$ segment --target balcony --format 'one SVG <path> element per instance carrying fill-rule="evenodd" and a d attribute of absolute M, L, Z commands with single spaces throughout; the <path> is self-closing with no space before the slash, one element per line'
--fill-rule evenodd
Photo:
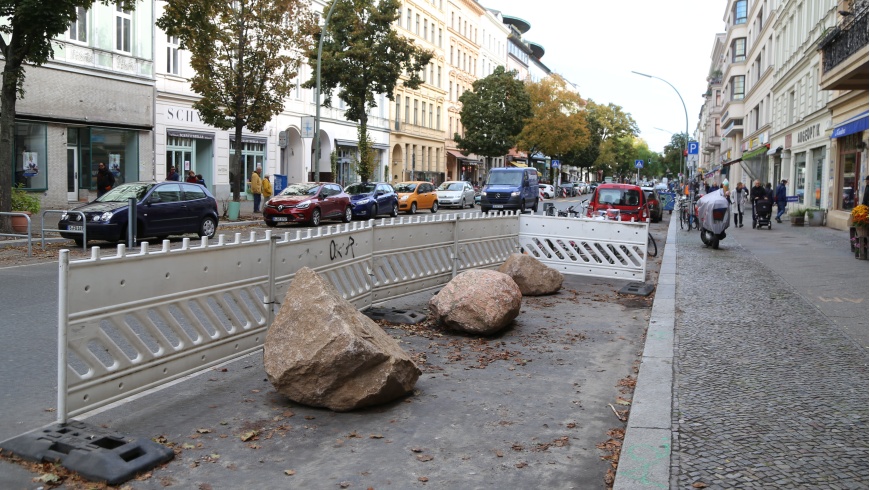
<path fill-rule="evenodd" d="M 821 61 L 822 75 L 820 85 L 823 90 L 867 90 L 868 71 L 868 2 L 857 3 L 854 13 L 848 21 L 832 29 L 824 38 L 819 45 L 819 49 L 822 53 Z"/>

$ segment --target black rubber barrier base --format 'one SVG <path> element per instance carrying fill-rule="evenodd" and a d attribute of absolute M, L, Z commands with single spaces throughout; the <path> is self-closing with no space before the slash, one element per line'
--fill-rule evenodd
<path fill-rule="evenodd" d="M 118 485 L 173 458 L 174 454 L 173 449 L 146 439 L 128 440 L 118 433 L 77 421 L 71 421 L 66 424 L 58 424 L 26 433 L 3 442 L 0 447 L 24 459 L 39 462 L 55 462 L 91 481 L 104 481 L 110 485 Z"/>
<path fill-rule="evenodd" d="M 392 323 L 413 324 L 419 323 L 426 319 L 426 315 L 422 313 L 414 311 L 403 310 L 383 308 L 370 308 L 363 313 L 373 320 L 384 320 Z"/>
<path fill-rule="evenodd" d="M 654 284 L 636 282 L 632 282 L 627 284 L 617 292 L 623 294 L 629 294 L 643 296 L 648 296 L 654 289 Z"/>

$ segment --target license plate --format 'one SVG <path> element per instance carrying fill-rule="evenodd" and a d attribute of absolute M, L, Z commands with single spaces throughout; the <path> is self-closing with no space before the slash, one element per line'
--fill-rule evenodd
<path fill-rule="evenodd" d="M 68 231 L 83 231 L 83 226 L 81 225 L 68 225 Z"/>
<path fill-rule="evenodd" d="M 501 209 L 505 206 L 498 204 L 494 205 L 492 205 L 492 208 L 497 209 Z"/>
<path fill-rule="evenodd" d="M 288 218 L 286 217 L 273 217 L 272 220 L 276 222 L 284 222 L 288 221 Z"/>

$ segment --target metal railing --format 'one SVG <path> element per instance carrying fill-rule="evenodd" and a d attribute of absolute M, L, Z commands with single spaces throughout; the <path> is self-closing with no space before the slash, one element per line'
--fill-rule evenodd
<path fill-rule="evenodd" d="M 827 73 L 854 54 L 868 46 L 868 38 L 870 34 L 868 30 L 868 2 L 863 2 L 853 14 L 853 19 L 839 26 L 833 28 L 825 37 L 819 46 L 823 53 L 823 74 Z"/>
<path fill-rule="evenodd" d="M 70 234 L 78 234 L 82 235 L 82 246 L 85 251 L 87 250 L 87 234 L 86 217 L 84 213 L 79 211 L 65 210 L 47 210 L 42 212 L 41 221 L 41 245 L 44 250 L 45 248 L 45 240 L 46 232 L 51 232 L 58 233 L 62 232 Z M 81 230 L 68 229 L 64 230 L 45 227 L 45 218 L 46 214 L 58 214 L 62 215 L 66 214 L 79 215 L 82 217 L 81 224 Z"/>
<path fill-rule="evenodd" d="M 26 234 L 14 233 L 0 233 L 0 236 L 16 238 L 27 238 L 27 255 L 32 257 L 32 223 L 30 215 L 28 213 L 18 212 L 0 212 L 0 216 L 9 216 L 10 218 L 16 216 L 25 217 L 27 222 L 27 230 Z"/>

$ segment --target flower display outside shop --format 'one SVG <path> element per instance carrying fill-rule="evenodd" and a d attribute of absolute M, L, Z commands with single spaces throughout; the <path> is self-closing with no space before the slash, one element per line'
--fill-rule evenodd
<path fill-rule="evenodd" d="M 868 206 L 864 205 L 859 205 L 854 207 L 851 213 L 851 215 L 853 226 L 867 228 L 868 226 Z"/>

